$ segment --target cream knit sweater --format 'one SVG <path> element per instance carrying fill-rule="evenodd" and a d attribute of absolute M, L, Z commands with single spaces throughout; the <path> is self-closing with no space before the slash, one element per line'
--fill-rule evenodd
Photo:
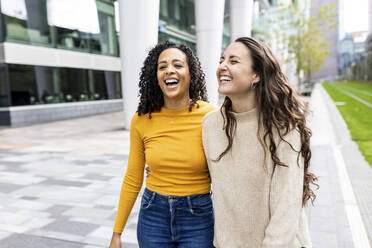
<path fill-rule="evenodd" d="M 300 156 L 298 167 L 297 160 L 297 153 L 285 142 L 278 142 L 277 149 L 277 154 L 280 160 L 285 163 L 288 167 L 277 166 L 273 174 L 273 164 L 268 150 L 266 156 L 257 136 L 257 109 L 244 113 L 233 113 L 237 120 L 237 126 L 232 149 L 218 162 L 213 162 L 227 146 L 227 138 L 223 129 L 223 118 L 219 109 L 209 113 L 204 117 L 202 132 L 204 149 L 212 181 L 213 201 L 215 213 L 215 232 L 214 245 L 218 248 L 290 248 L 311 247 L 306 218 L 302 205 L 303 183 L 303 160 Z M 294 130 L 283 138 L 299 151 L 301 145 L 299 133 Z"/>

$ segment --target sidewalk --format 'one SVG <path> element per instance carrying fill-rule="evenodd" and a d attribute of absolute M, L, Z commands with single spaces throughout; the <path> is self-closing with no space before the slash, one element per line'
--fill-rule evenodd
<path fill-rule="evenodd" d="M 129 133 L 121 128 L 122 118 L 121 113 L 108 114 L 11 129 L 0 129 L 0 248 L 7 248 L 48 248 L 87 248 L 108 247 L 111 236 L 122 179 L 125 171 L 129 148 Z M 355 230 L 355 224 L 350 224 L 350 210 L 359 210 L 368 233 L 372 238 L 372 210 L 371 194 L 372 172 L 370 167 L 366 166 L 347 135 L 338 135 L 344 131 L 340 125 L 340 121 L 336 120 L 336 128 L 333 122 L 336 117 L 325 106 L 330 105 L 319 86 L 314 92 L 310 103 L 314 113 L 310 123 L 313 132 L 312 145 L 313 156 L 311 168 L 319 177 L 320 188 L 317 192 L 316 206 L 307 208 L 312 239 L 314 248 L 330 248 L 334 247 L 363 248 L 363 234 Z M 124 233 L 125 247 L 136 248 L 136 224 L 139 200 L 137 201 Z M 345 180 L 338 163 L 340 152 L 348 173 L 358 204 L 353 205 L 349 195 L 345 193 Z"/>
<path fill-rule="evenodd" d="M 313 113 L 309 120 L 309 125 L 313 132 L 312 143 L 312 150 L 313 154 L 312 165 L 312 169 L 319 177 L 320 190 L 316 193 L 318 197 L 314 207 L 309 208 L 309 213 L 310 229 L 314 247 L 321 247 L 370 248 L 367 233 L 372 237 L 372 230 L 370 225 L 372 204 L 371 198 L 372 188 L 361 188 L 359 175 L 363 174 L 365 186 L 372 184 L 372 170 L 359 152 L 357 145 L 351 141 L 350 135 L 345 123 L 334 104 L 321 85 L 317 85 L 313 92 L 310 104 Z"/>

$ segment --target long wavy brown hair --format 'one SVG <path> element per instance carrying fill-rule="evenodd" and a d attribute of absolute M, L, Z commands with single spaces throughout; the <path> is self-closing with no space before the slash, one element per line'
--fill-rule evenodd
<path fill-rule="evenodd" d="M 158 58 L 163 51 L 170 48 L 176 48 L 182 51 L 186 56 L 190 74 L 190 84 L 189 93 L 190 97 L 189 112 L 195 104 L 198 108 L 197 100 L 207 101 L 206 85 L 204 72 L 202 71 L 200 62 L 191 49 L 185 45 L 181 44 L 180 45 L 169 41 L 165 41 L 158 44 L 150 50 L 141 69 L 139 87 L 139 93 L 140 101 L 137 110 L 138 114 L 140 115 L 149 113 L 149 117 L 151 120 L 151 113 L 160 111 L 161 108 L 164 104 L 164 96 L 158 84 L 157 74 L 158 62 Z"/>
<path fill-rule="evenodd" d="M 274 171 L 277 166 L 289 167 L 280 160 L 277 155 L 277 144 L 275 141 L 275 134 L 279 134 L 280 139 L 289 144 L 294 151 L 298 152 L 298 160 L 300 155 L 304 158 L 304 178 L 302 203 L 304 207 L 310 198 L 312 204 L 317 197 L 309 185 L 312 184 L 319 187 L 316 183 L 317 177 L 309 171 L 311 155 L 310 143 L 311 131 L 306 125 L 306 116 L 309 111 L 298 98 L 296 94 L 290 86 L 287 78 L 281 70 L 279 62 L 273 54 L 268 46 L 262 42 L 248 37 L 240 37 L 234 41 L 239 42 L 245 45 L 250 50 L 253 71 L 259 76 L 260 81 L 254 86 L 256 107 L 258 111 L 258 116 L 259 128 L 257 134 L 266 154 L 267 147 L 274 165 Z M 228 139 L 228 144 L 225 150 L 219 156 L 215 161 L 218 161 L 231 150 L 236 127 L 236 120 L 232 112 L 232 103 L 229 97 L 226 96 L 221 109 L 221 113 L 224 119 L 224 127 L 225 133 Z M 301 147 L 300 151 L 296 151 L 283 137 L 293 129 L 297 129 L 300 134 L 301 140 Z M 260 133 L 260 127 L 263 127 L 263 137 Z"/>

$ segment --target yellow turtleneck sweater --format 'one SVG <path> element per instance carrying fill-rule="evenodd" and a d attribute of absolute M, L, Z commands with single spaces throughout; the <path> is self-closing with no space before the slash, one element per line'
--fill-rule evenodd
<path fill-rule="evenodd" d="M 146 187 L 150 190 L 161 194 L 168 195 L 183 196 L 208 193 L 210 190 L 210 178 L 202 144 L 201 129 L 202 118 L 209 112 L 216 108 L 212 105 L 202 101 L 198 101 L 199 107 L 195 106 L 189 112 L 189 106 L 176 110 L 171 110 L 163 108 L 158 112 L 152 113 L 152 117 L 150 120 L 148 114 L 138 116 L 137 112 L 132 118 L 130 130 L 130 150 L 128 162 L 128 166 L 121 190 L 118 210 L 114 227 L 114 232 L 121 233 L 126 223 L 135 201 L 142 186 L 145 163 L 149 166 L 150 172 L 146 180 Z"/>

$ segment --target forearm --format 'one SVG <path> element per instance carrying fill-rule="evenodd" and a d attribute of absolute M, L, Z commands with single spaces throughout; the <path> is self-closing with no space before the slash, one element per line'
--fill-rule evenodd
<path fill-rule="evenodd" d="M 110 248 L 120 248 L 121 246 L 121 233 L 119 233 L 113 232 L 112 238 L 110 244 Z"/>
<path fill-rule="evenodd" d="M 127 177 L 123 182 L 121 190 L 117 213 L 114 227 L 113 231 L 117 233 L 121 233 L 123 230 L 125 226 L 134 204 L 137 198 L 141 186 L 135 185 L 128 184 L 127 179 Z M 140 184 L 141 185 L 142 185 L 142 180 Z"/>

